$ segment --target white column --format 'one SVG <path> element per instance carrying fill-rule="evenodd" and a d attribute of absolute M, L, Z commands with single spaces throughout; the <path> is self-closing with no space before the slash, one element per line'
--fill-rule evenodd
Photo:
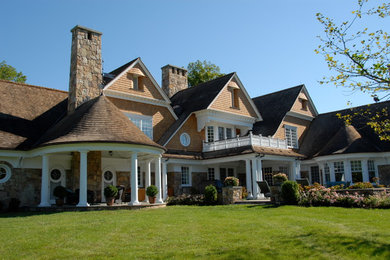
<path fill-rule="evenodd" d="M 215 179 L 218 180 L 222 181 L 223 182 L 223 180 L 221 180 L 220 174 L 220 170 L 219 165 L 214 167 L 215 171 Z"/>
<path fill-rule="evenodd" d="M 156 203 L 163 203 L 162 197 L 161 180 L 161 157 L 159 157 L 155 159 L 155 166 L 156 184 L 158 191 L 158 193 L 156 199 Z"/>
<path fill-rule="evenodd" d="M 168 163 L 164 162 L 162 164 L 162 175 L 163 191 L 163 201 L 166 201 L 168 197 L 168 189 L 167 172 L 167 164 Z"/>
<path fill-rule="evenodd" d="M 79 202 L 77 205 L 77 207 L 84 207 L 89 206 L 88 202 L 87 201 L 87 155 L 88 151 L 80 151 L 80 178 L 79 197 Z"/>
<path fill-rule="evenodd" d="M 296 177 L 296 172 L 295 161 L 292 161 L 288 164 L 290 164 L 290 168 L 291 180 L 294 180 L 294 182 L 297 178 Z M 290 175 L 289 178 L 290 180 Z"/>
<path fill-rule="evenodd" d="M 320 172 L 320 181 L 323 186 L 327 185 L 326 184 L 325 177 L 325 167 L 324 163 L 318 163 L 318 165 Z"/>
<path fill-rule="evenodd" d="M 258 159 L 255 158 L 251 159 L 252 163 L 252 185 L 253 195 L 253 199 L 258 199 L 259 197 L 259 190 L 257 182 L 257 160 Z"/>
<path fill-rule="evenodd" d="M 292 174 L 293 180 L 301 179 L 300 170 L 301 166 L 301 162 L 298 160 L 296 160 L 291 162 Z"/>
<path fill-rule="evenodd" d="M 145 198 L 144 202 L 148 203 L 148 198 L 146 194 L 146 190 L 151 184 L 151 162 L 149 161 L 148 160 L 145 164 L 146 169 L 145 174 Z"/>
<path fill-rule="evenodd" d="M 252 189 L 251 175 L 250 160 L 248 159 L 245 160 L 246 166 L 246 186 L 247 192 L 248 194 L 247 199 L 251 199 L 253 198 Z M 219 166 L 218 168 L 218 173 L 219 171 Z"/>
<path fill-rule="evenodd" d="M 39 207 L 49 207 L 51 206 L 49 200 L 49 159 L 47 155 L 45 154 L 46 155 L 42 155 L 42 169 L 41 188 L 41 201 L 39 205 Z"/>
<path fill-rule="evenodd" d="M 350 182 L 352 183 L 352 175 L 351 171 L 350 162 L 346 160 L 343 161 L 344 167 L 344 176 L 345 176 L 343 181 Z"/>
<path fill-rule="evenodd" d="M 263 181 L 262 174 L 262 160 L 263 159 L 257 158 L 257 180 L 259 181 Z M 256 184 L 259 190 L 259 196 L 260 198 L 264 198 L 264 193 L 261 193 L 261 191 L 257 184 L 256 182 Z"/>
<path fill-rule="evenodd" d="M 363 182 L 369 182 L 370 180 L 369 181 L 368 165 L 368 161 L 367 159 L 363 159 L 362 162 L 362 174 Z"/>
<path fill-rule="evenodd" d="M 132 152 L 131 157 L 131 171 L 130 175 L 131 179 L 131 200 L 129 204 L 130 205 L 138 205 L 140 204 L 138 200 L 138 163 L 137 154 L 136 152 Z"/>
<path fill-rule="evenodd" d="M 328 163 L 329 167 L 330 175 L 330 180 L 331 182 L 335 182 L 336 179 L 335 178 L 334 162 L 330 162 Z"/>

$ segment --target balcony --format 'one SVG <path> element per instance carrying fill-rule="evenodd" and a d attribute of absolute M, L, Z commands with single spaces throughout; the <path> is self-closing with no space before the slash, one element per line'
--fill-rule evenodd
<path fill-rule="evenodd" d="M 260 136 L 262 135 L 254 135 L 253 136 L 251 132 L 248 136 L 237 137 L 235 138 L 211 142 L 203 143 L 203 152 L 207 152 L 220 150 L 240 147 L 254 145 L 252 146 L 257 146 L 275 148 L 284 149 L 288 149 L 287 141 L 275 138 Z"/>

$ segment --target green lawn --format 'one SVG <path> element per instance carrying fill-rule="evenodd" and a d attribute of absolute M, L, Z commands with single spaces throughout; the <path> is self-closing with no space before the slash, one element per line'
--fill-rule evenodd
<path fill-rule="evenodd" d="M 302 258 L 325 259 L 390 258 L 390 210 L 376 210 L 323 207 L 309 208 L 286 206 L 276 208 L 264 206 L 235 205 L 231 206 L 197 207 L 193 206 L 176 206 L 158 209 L 145 209 L 136 211 L 120 210 L 113 211 L 73 212 L 46 214 L 0 214 L 0 259 L 14 259 L 27 258 L 31 259 L 88 258 L 141 258 L 145 259 L 156 258 L 179 258 L 227 259 Z"/>

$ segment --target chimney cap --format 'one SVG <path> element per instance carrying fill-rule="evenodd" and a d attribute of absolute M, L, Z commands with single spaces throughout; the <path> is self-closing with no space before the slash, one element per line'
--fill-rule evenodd
<path fill-rule="evenodd" d="M 75 30 L 79 29 L 85 31 L 91 32 L 97 34 L 102 35 L 102 33 L 98 31 L 79 25 L 77 25 L 71 29 L 72 34 Z"/>
<path fill-rule="evenodd" d="M 173 68 L 171 67 L 178 69 L 186 71 L 188 70 L 182 67 L 175 66 L 173 65 L 168 64 L 160 68 L 163 69 L 167 67 Z"/>

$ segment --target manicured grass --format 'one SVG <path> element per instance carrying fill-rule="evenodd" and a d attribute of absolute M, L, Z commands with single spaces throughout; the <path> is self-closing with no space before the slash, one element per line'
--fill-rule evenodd
<path fill-rule="evenodd" d="M 308 208 L 289 206 L 277 207 L 237 205 L 233 206 L 198 207 L 192 206 L 177 206 L 158 209 L 147 209 L 136 211 L 71 212 L 48 214 L 0 214 L 0 259 L 7 259 L 51 259 L 120 258 L 124 259 L 135 258 L 149 259 L 154 258 L 166 259 L 171 258 L 181 259 L 185 258 L 260 259 L 296 258 L 331 259 L 390 258 L 390 210 L 351 209 L 326 207 Z"/>

